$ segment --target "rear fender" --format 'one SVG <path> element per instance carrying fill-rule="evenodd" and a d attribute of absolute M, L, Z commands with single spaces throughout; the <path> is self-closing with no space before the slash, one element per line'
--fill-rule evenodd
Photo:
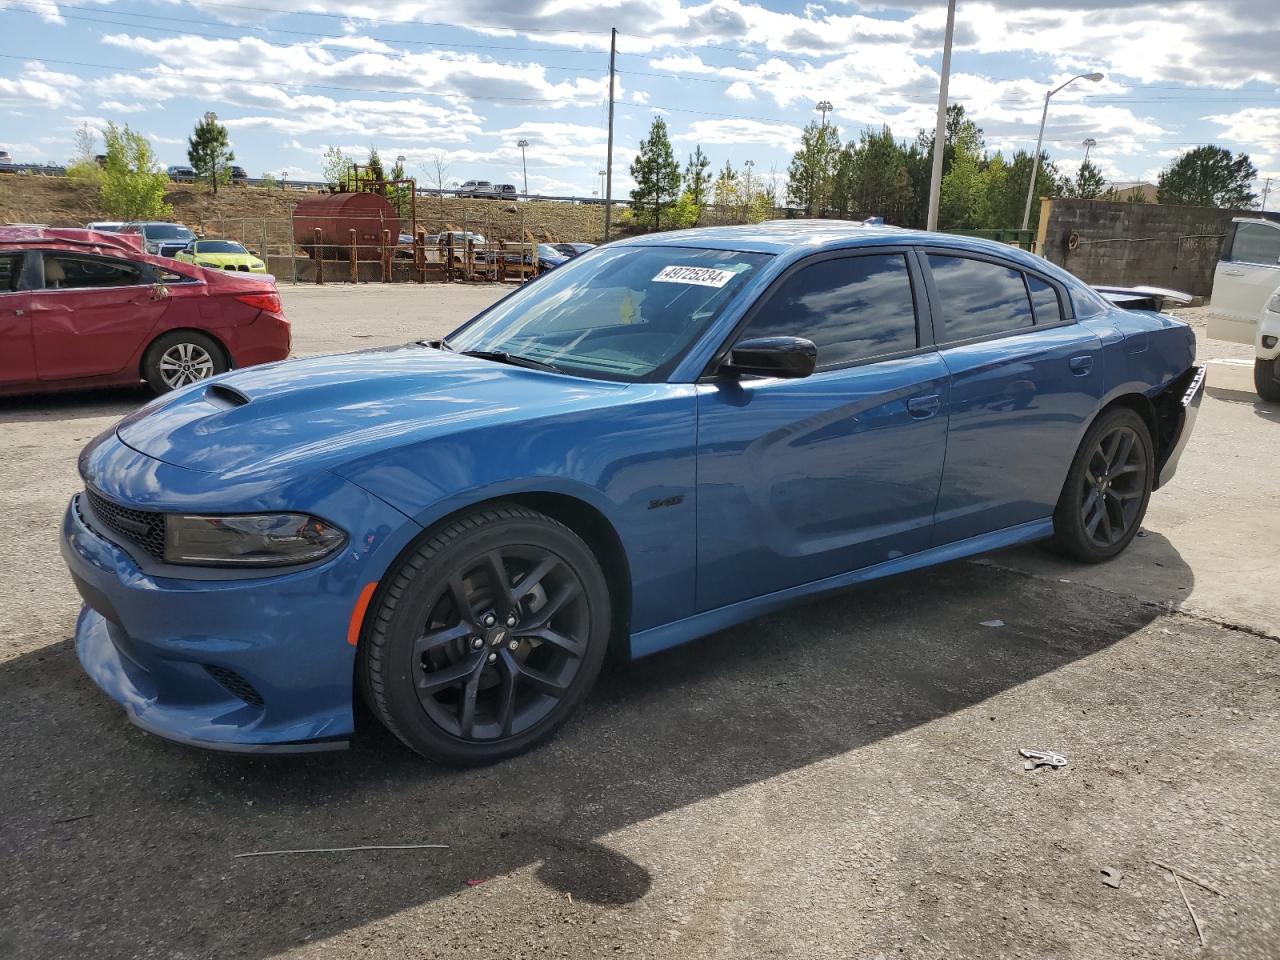
<path fill-rule="evenodd" d="M 1170 480 L 1176 472 L 1178 462 L 1192 431 L 1204 392 L 1206 367 L 1202 365 L 1193 365 L 1152 398 L 1156 416 L 1157 436 L 1153 437 L 1155 448 L 1156 476 L 1152 489 L 1158 489 Z"/>

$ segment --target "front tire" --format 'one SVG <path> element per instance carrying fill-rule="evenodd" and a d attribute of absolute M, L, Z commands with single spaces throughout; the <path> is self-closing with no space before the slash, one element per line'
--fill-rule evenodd
<path fill-rule="evenodd" d="M 1266 360 L 1255 358 L 1254 371 L 1255 388 L 1260 398 L 1267 402 L 1280 403 L 1280 360 Z"/>
<path fill-rule="evenodd" d="M 428 759 L 455 766 L 484 764 L 514 756 L 549 738 L 569 717 L 593 686 L 605 657 L 612 620 L 607 582 L 591 549 L 572 530 L 542 514 L 515 504 L 499 504 L 464 516 L 434 530 L 388 576 L 360 649 L 360 685 L 377 718 L 410 748 Z"/>
<path fill-rule="evenodd" d="M 1054 540 L 1062 551 L 1080 562 L 1097 563 L 1111 559 L 1125 549 L 1139 530 L 1149 502 L 1154 474 L 1154 454 L 1149 430 L 1143 418 L 1129 407 L 1117 407 L 1102 414 L 1088 430 L 1074 458 L 1054 513 Z"/>

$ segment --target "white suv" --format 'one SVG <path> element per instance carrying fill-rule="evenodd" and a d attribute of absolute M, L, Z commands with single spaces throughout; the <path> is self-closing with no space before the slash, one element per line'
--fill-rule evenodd
<path fill-rule="evenodd" d="M 1215 271 L 1207 333 L 1212 338 L 1255 345 L 1254 381 L 1257 391 L 1264 400 L 1280 403 L 1280 222 L 1259 218 L 1234 218 Z"/>

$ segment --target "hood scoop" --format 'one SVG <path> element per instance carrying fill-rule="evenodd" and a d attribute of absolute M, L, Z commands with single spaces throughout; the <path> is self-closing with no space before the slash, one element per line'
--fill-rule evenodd
<path fill-rule="evenodd" d="M 232 386 L 221 383 L 208 386 L 205 391 L 205 399 L 213 405 L 222 409 L 230 409 L 249 404 L 251 400 L 249 396 Z"/>

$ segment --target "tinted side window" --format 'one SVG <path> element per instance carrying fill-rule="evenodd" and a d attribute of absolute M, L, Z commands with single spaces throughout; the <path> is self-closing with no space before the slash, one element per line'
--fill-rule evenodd
<path fill-rule="evenodd" d="M 1275 266 L 1280 265 L 1280 229 L 1253 223 L 1238 223 L 1235 234 L 1230 257 L 1234 261 Z"/>
<path fill-rule="evenodd" d="M 1 254 L 0 259 L 0 293 L 16 291 L 22 269 L 23 259 L 22 254 Z"/>
<path fill-rule="evenodd" d="M 1059 323 L 1063 318 L 1062 311 L 1057 290 L 1050 284 L 1031 275 L 1027 275 L 1027 282 L 1031 297 L 1036 323 L 1040 325 Z"/>
<path fill-rule="evenodd" d="M 45 289 L 68 289 L 114 287 L 142 284 L 141 272 L 135 265 L 122 261 L 83 256 L 68 256 L 45 254 L 44 259 Z"/>
<path fill-rule="evenodd" d="M 1034 320 L 1026 286 L 1020 271 L 996 263 L 947 255 L 929 254 L 927 258 L 940 300 L 940 311 L 944 320 L 943 341 L 954 341 L 1012 331 L 1033 326 Z"/>
<path fill-rule="evenodd" d="M 860 256 L 822 261 L 803 268 L 788 277 L 753 318 L 741 337 L 794 336 L 809 339 L 818 347 L 818 368 L 827 368 L 870 357 L 912 349 L 918 346 L 915 307 L 910 276 L 904 254 Z"/>

